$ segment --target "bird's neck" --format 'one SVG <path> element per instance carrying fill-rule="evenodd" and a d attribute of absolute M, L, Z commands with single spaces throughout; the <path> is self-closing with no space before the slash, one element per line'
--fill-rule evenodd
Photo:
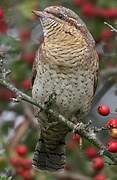
<path fill-rule="evenodd" d="M 68 24 L 64 24 L 60 25 L 57 25 L 53 26 L 50 25 L 45 28 L 44 31 L 45 34 L 44 41 L 41 48 L 44 53 L 43 52 L 44 56 L 43 59 L 45 59 L 43 63 L 48 64 L 52 67 L 57 68 L 55 67 L 62 69 L 62 70 L 71 71 L 75 69 L 85 69 L 83 70 L 91 69 L 93 61 L 92 60 L 89 56 L 90 54 L 91 56 L 91 50 L 89 45 L 85 38 L 84 34 L 81 33 L 81 31 L 72 26 L 71 26 Z"/>

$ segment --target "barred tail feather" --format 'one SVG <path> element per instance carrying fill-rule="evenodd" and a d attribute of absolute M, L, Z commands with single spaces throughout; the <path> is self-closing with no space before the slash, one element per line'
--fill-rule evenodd
<path fill-rule="evenodd" d="M 44 143 L 43 139 L 39 139 L 39 140 L 36 146 L 33 159 L 33 163 L 32 163 L 33 165 L 36 169 L 52 171 L 62 170 L 64 169 L 65 161 L 65 147 L 63 146 L 66 146 L 62 143 L 56 146 L 56 148 L 47 150 L 46 147 L 45 143 Z"/>

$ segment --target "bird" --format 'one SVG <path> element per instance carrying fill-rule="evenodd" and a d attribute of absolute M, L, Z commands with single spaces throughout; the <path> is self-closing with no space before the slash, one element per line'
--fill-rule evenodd
<path fill-rule="evenodd" d="M 67 119 L 77 125 L 78 122 L 85 122 L 86 117 L 91 107 L 92 102 L 97 86 L 99 66 L 98 55 L 96 51 L 95 43 L 94 39 L 84 23 L 79 16 L 75 12 L 68 8 L 61 6 L 49 6 L 42 11 L 38 10 L 34 10 L 33 13 L 35 13 L 39 20 L 41 24 L 43 32 L 43 39 L 38 47 L 36 54 L 35 59 L 32 70 L 32 96 L 35 101 L 39 103 L 44 107 L 49 106 L 55 111 L 56 111 L 62 115 Z M 35 149 L 32 163 L 34 168 L 41 170 L 44 170 L 52 172 L 60 171 L 64 171 L 66 161 L 66 157 L 65 138 L 70 131 L 66 124 L 59 121 L 54 117 L 42 111 L 38 108 L 34 107 L 34 114 L 38 121 L 39 125 L 39 138 Z M 54 94 L 56 96 L 53 98 Z"/>

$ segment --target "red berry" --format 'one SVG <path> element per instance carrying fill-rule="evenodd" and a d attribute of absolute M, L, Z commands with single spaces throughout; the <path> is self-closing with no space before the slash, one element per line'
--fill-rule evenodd
<path fill-rule="evenodd" d="M 26 156 L 28 152 L 28 148 L 24 145 L 21 145 L 17 147 L 16 150 L 17 154 L 21 156 Z"/>
<path fill-rule="evenodd" d="M 117 153 L 117 142 L 116 141 L 112 141 L 108 143 L 107 148 L 109 152 L 113 153 Z"/>
<path fill-rule="evenodd" d="M 21 174 L 21 176 L 28 179 L 31 178 L 30 171 L 31 170 L 26 170 L 28 169 L 24 170 L 23 171 Z"/>
<path fill-rule="evenodd" d="M 91 5 L 93 4 L 88 3 L 86 4 L 82 7 L 82 11 L 84 15 L 90 17 L 94 17 L 95 15 L 95 6 Z"/>
<path fill-rule="evenodd" d="M 106 127 L 110 129 L 111 128 L 117 128 L 117 119 L 109 119 L 109 120 L 106 125 Z"/>
<path fill-rule="evenodd" d="M 106 105 L 102 105 L 98 107 L 98 113 L 103 116 L 105 116 L 109 115 L 110 111 L 110 108 Z"/>
<path fill-rule="evenodd" d="M 80 135 L 76 134 L 73 134 L 72 139 L 75 143 L 78 143 L 80 140 Z"/>
<path fill-rule="evenodd" d="M 32 165 L 32 161 L 29 159 L 22 159 L 21 163 L 24 168 L 27 169 L 31 169 Z"/>
<path fill-rule="evenodd" d="M 24 80 L 22 85 L 25 90 L 30 90 L 31 88 L 31 81 L 27 79 L 25 80 Z"/>
<path fill-rule="evenodd" d="M 0 6 L 0 19 L 4 17 L 4 12 L 2 8 Z"/>
<path fill-rule="evenodd" d="M 88 148 L 87 148 L 85 152 L 87 157 L 91 159 L 96 157 L 97 155 L 96 149 L 94 147 L 90 147 Z"/>
<path fill-rule="evenodd" d="M 16 158 L 12 158 L 10 161 L 10 163 L 13 165 L 11 166 L 18 167 L 20 166 L 20 161 L 19 157 L 14 157 Z"/>
<path fill-rule="evenodd" d="M 32 34 L 28 31 L 21 31 L 19 36 L 20 36 L 21 41 L 25 42 L 30 40 L 30 35 Z"/>
<path fill-rule="evenodd" d="M 23 168 L 20 166 L 15 168 L 16 172 L 17 175 L 21 175 L 23 171 Z"/>
<path fill-rule="evenodd" d="M 95 170 L 99 170 L 103 168 L 104 166 L 104 162 L 103 158 L 99 157 L 98 157 L 94 159 L 93 162 L 93 167 Z"/>
<path fill-rule="evenodd" d="M 106 180 L 106 176 L 104 175 L 99 174 L 95 176 L 94 179 L 95 180 Z"/>
<path fill-rule="evenodd" d="M 107 41 L 109 41 L 113 35 L 113 32 L 109 30 L 103 30 L 101 34 L 102 40 Z"/>
<path fill-rule="evenodd" d="M 32 65 L 34 61 L 35 57 L 35 54 L 33 53 L 29 54 L 27 54 L 23 55 L 22 59 L 25 59 L 23 60 L 30 64 Z"/>

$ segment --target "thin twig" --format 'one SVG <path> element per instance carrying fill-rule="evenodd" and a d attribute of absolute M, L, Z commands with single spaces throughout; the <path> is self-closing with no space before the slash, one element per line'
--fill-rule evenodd
<path fill-rule="evenodd" d="M 20 100 L 25 101 L 36 106 L 42 110 L 44 110 L 44 107 L 40 106 L 39 104 L 34 101 L 33 100 L 32 98 L 21 91 L 14 86 L 10 83 L 4 79 L 0 79 L 0 84 L 1 84 L 7 88 L 15 93 L 18 101 L 22 101 Z"/>
<path fill-rule="evenodd" d="M 106 22 L 103 23 L 112 29 L 110 30 L 117 33 L 117 29 L 115 28 L 110 24 Z"/>
<path fill-rule="evenodd" d="M 60 173 L 59 171 L 59 173 L 55 173 L 55 178 L 65 180 L 67 179 L 72 180 L 90 180 L 90 178 L 88 178 L 88 177 L 77 173 L 77 174 L 69 172 Z"/>

